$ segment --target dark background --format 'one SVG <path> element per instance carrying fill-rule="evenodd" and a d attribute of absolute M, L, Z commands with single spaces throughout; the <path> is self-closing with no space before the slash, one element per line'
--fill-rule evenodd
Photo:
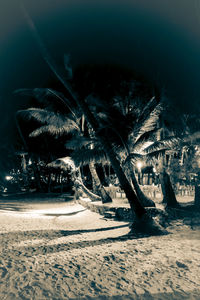
<path fill-rule="evenodd" d="M 200 93 L 199 84 L 200 60 L 200 5 L 198 0 L 156 0 L 139 0 L 135 1 L 121 0 L 63 0 L 55 1 L 45 0 L 39 1 L 23 0 L 24 4 L 36 25 L 41 36 L 57 63 L 62 67 L 64 53 L 71 53 L 73 68 L 83 63 L 116 63 L 133 69 L 141 73 L 146 77 L 156 81 L 160 86 L 164 87 L 169 98 L 176 102 L 183 110 L 188 111 L 198 109 Z M 14 89 L 29 87 L 43 87 L 53 80 L 53 75 L 43 60 L 40 54 L 20 9 L 19 0 L 0 0 L 0 7 L 0 134 L 1 140 L 6 136 L 12 135 L 13 129 L 11 125 L 15 111 L 27 106 L 28 101 L 26 98 L 13 95 Z"/>

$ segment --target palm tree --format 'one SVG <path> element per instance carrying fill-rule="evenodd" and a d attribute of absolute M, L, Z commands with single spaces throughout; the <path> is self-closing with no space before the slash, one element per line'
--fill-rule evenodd
<path fill-rule="evenodd" d="M 100 197 L 93 193 L 83 184 L 81 175 L 80 168 L 77 168 L 72 158 L 70 157 L 64 157 L 55 160 L 48 164 L 47 165 L 46 167 L 52 169 L 52 168 L 57 169 L 58 168 L 69 172 L 71 176 L 71 178 L 74 183 L 74 187 L 76 188 L 75 197 L 77 200 L 79 196 L 83 194 L 83 191 L 90 199 L 95 201 L 100 200 Z M 81 191 L 80 189 L 81 187 Z"/>
<path fill-rule="evenodd" d="M 147 158 L 147 160 L 154 162 L 155 164 L 156 169 L 159 175 L 159 179 L 161 184 L 161 188 L 163 196 L 163 203 L 167 204 L 168 207 L 179 207 L 171 181 L 167 170 L 168 168 L 165 161 L 165 154 L 169 149 L 173 149 L 176 144 L 179 140 L 173 136 L 171 137 L 158 142 L 157 141 L 148 146 L 144 149 L 144 153 L 146 154 Z"/>
<path fill-rule="evenodd" d="M 161 187 L 163 195 L 163 202 L 167 204 L 167 206 L 174 207 L 179 207 L 171 182 L 170 177 L 167 171 L 167 166 L 164 159 L 166 151 L 175 147 L 177 147 L 177 143 L 181 141 L 180 130 L 182 124 L 181 120 L 180 115 L 174 115 L 175 109 L 172 109 L 172 104 L 162 95 L 164 99 L 162 106 L 159 105 L 155 107 L 154 111 L 149 116 L 146 123 L 141 126 L 140 127 L 140 123 L 133 135 L 132 147 L 130 157 L 134 159 L 138 157 L 138 154 L 140 154 L 142 159 L 144 159 L 156 165 L 157 172 L 159 173 L 159 178 L 161 183 Z M 165 118 L 167 121 L 167 127 L 164 123 Z M 170 137 L 169 134 L 173 134 Z M 166 132 L 168 133 L 166 136 Z"/>
<path fill-rule="evenodd" d="M 109 103 L 103 105 L 102 101 L 98 100 L 98 105 L 105 108 L 103 113 L 97 114 L 98 120 L 101 125 L 106 131 L 122 162 L 122 165 L 125 170 L 126 174 L 132 183 L 140 202 L 145 206 L 155 206 L 154 202 L 146 196 L 143 193 L 136 179 L 134 171 L 136 160 L 142 158 L 140 152 L 143 144 L 151 138 L 152 134 L 156 131 L 157 123 L 160 113 L 162 109 L 161 105 L 157 103 L 156 99 L 153 97 L 150 102 L 146 104 L 146 105 L 133 98 L 128 100 L 128 108 L 124 104 L 123 98 L 119 99 L 114 98 L 113 102 Z"/>
<path fill-rule="evenodd" d="M 121 109 L 121 102 L 107 103 L 106 107 L 99 98 L 95 109 L 101 112 L 97 113 L 96 111 L 96 116 L 101 127 L 106 130 L 111 142 L 122 162 L 122 164 L 127 176 L 132 183 L 138 197 L 143 206 L 155 206 L 154 202 L 146 197 L 142 191 L 136 179 L 134 172 L 135 164 L 138 159 L 143 159 L 144 155 L 141 150 L 145 147 L 147 147 L 147 142 L 154 140 L 158 131 L 157 124 L 160 114 L 163 109 L 163 104 L 157 104 L 153 98 L 148 104 L 143 107 L 143 110 L 137 106 L 137 110 L 135 112 L 133 104 L 131 105 L 129 100 L 129 108 L 132 110 Z M 75 136 L 73 142 L 75 146 L 79 145 L 78 150 L 74 152 L 73 156 L 76 162 L 80 164 L 83 159 L 85 162 L 94 161 L 97 155 L 99 160 L 105 159 L 106 154 L 99 143 L 97 139 L 92 142 L 95 148 L 91 150 L 88 146 L 84 151 L 80 151 L 82 143 L 86 146 L 87 142 L 89 146 L 92 141 L 88 140 L 79 141 Z M 103 114 L 98 107 L 105 107 Z M 142 116 L 145 112 L 146 117 Z M 170 186 L 168 182 L 166 186 Z"/>
<path fill-rule="evenodd" d="M 112 145 L 109 140 L 109 136 L 104 128 L 101 128 L 97 120 L 91 110 L 86 103 L 85 99 L 79 98 L 73 91 L 67 80 L 65 80 L 65 77 L 60 70 L 58 70 L 57 66 L 50 56 L 41 39 L 31 19 L 27 13 L 25 9 L 23 9 L 26 18 L 30 28 L 36 40 L 43 57 L 55 75 L 64 86 L 69 97 L 77 104 L 84 115 L 87 121 L 90 125 L 95 135 L 99 140 L 106 153 L 117 176 L 121 186 L 125 193 L 128 200 L 130 204 L 131 209 L 136 218 L 136 219 L 139 224 L 137 228 L 150 234 L 159 234 L 163 232 L 148 215 L 146 209 L 142 206 L 137 197 L 121 166 L 120 162 L 114 149 Z M 148 117 L 143 113 L 142 117 L 146 119 Z"/>
<path fill-rule="evenodd" d="M 192 153 L 193 159 L 196 154 L 197 159 L 196 159 L 198 162 L 196 164 L 199 168 L 199 155 L 200 135 L 200 125 L 199 112 L 195 112 L 197 113 L 190 114 L 186 114 L 184 115 L 185 127 L 185 131 L 187 135 L 184 139 L 185 143 L 183 146 L 182 156 L 182 160 L 181 163 L 184 163 L 184 154 L 189 153 L 191 153 L 191 149 L 193 150 Z M 199 210 L 200 204 L 200 192 L 199 175 L 197 181 L 196 179 L 195 188 L 195 196 L 194 201 L 195 205 Z M 192 158 L 191 161 L 192 163 Z"/>
<path fill-rule="evenodd" d="M 62 114 L 59 112 L 55 113 L 46 109 L 36 108 L 30 108 L 30 109 L 18 111 L 18 115 L 28 120 L 33 119 L 38 121 L 42 126 L 34 130 L 30 135 L 30 137 L 36 137 L 42 135 L 40 134 L 48 133 L 55 136 L 59 136 L 69 134 L 74 134 L 75 131 L 77 135 L 84 135 L 84 130 L 83 117 L 79 118 L 77 111 L 70 109 L 72 114 Z M 112 202 L 112 200 L 108 194 L 105 190 L 100 180 L 93 161 L 89 163 L 89 168 L 97 190 L 99 194 L 99 196 L 92 193 L 86 188 L 81 179 L 81 176 L 79 176 L 79 180 L 80 181 L 76 181 L 76 185 L 78 188 L 78 182 L 79 182 L 79 189 L 82 188 L 87 195 L 93 200 L 96 201 L 102 199 L 102 202 L 105 203 Z M 34 91 L 29 91 L 30 94 L 35 94 L 38 98 L 37 91 L 42 95 L 41 89 L 38 89 Z M 59 93 L 57 91 L 53 91 L 49 88 L 47 92 L 53 92 L 53 95 L 57 95 Z M 28 94 L 28 90 L 21 90 L 17 92 Z M 59 94 L 59 99 L 65 97 L 61 94 Z M 42 93 L 46 95 L 45 91 Z"/>
<path fill-rule="evenodd" d="M 170 122 L 169 117 L 172 114 L 172 110 L 170 110 L 171 114 L 165 115 L 168 120 L 168 126 L 164 125 L 164 118 L 162 118 L 162 126 L 159 131 L 159 135 L 154 137 L 154 142 L 149 146 L 144 149 L 145 155 L 146 153 L 149 160 L 157 158 L 157 170 L 159 174 L 163 196 L 163 203 L 166 203 L 168 207 L 180 207 L 177 201 L 174 190 L 171 183 L 170 176 L 168 172 L 170 168 L 170 160 L 171 162 L 170 156 L 168 162 L 166 160 L 166 155 L 169 151 L 181 153 L 180 165 L 183 165 L 184 161 L 184 156 L 187 150 L 194 147 L 199 145 L 200 137 L 199 130 L 200 126 L 198 118 L 191 115 L 176 114 L 173 120 L 173 124 Z M 198 199 L 199 192 L 198 191 L 198 184 L 196 184 L 195 189 L 195 199 Z"/>

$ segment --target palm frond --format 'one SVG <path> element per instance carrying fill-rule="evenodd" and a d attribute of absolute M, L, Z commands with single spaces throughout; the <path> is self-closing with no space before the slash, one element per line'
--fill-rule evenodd
<path fill-rule="evenodd" d="M 154 128 L 154 129 L 147 131 L 140 135 L 138 139 L 134 142 L 132 142 L 133 136 L 132 138 L 132 133 L 129 138 L 129 142 L 131 150 L 132 151 L 137 152 L 135 151 L 139 151 L 144 148 L 146 143 L 149 142 L 154 142 L 155 140 L 155 135 L 159 129 L 158 128 Z"/>
<path fill-rule="evenodd" d="M 46 105 L 52 104 L 52 100 L 55 99 L 56 99 L 69 109 L 72 114 L 74 118 L 77 118 L 77 114 L 76 110 L 74 106 L 69 99 L 66 98 L 63 93 L 57 91 L 53 89 L 47 88 L 39 88 L 29 89 L 23 88 L 25 89 L 21 89 L 15 90 L 15 92 L 14 93 L 31 97 L 35 98 L 38 102 L 44 104 L 48 104 Z"/>
<path fill-rule="evenodd" d="M 145 156 L 147 163 L 149 163 L 155 160 L 155 159 L 159 159 L 159 158 L 164 156 L 165 152 L 169 149 L 162 149 L 154 151 L 153 151 L 150 153 L 145 155 Z"/>
<path fill-rule="evenodd" d="M 59 100 L 69 109 L 75 120 L 78 118 L 78 114 L 77 110 L 69 99 L 64 96 L 64 94 L 53 89 L 49 89 L 48 87 L 47 92 L 48 93 L 53 96 Z"/>
<path fill-rule="evenodd" d="M 77 166 L 90 164 L 89 163 L 91 162 L 104 164 L 108 164 L 109 162 L 105 153 L 102 149 L 96 149 L 98 148 L 91 149 L 81 148 L 83 149 L 75 150 L 72 154 L 72 158 Z"/>
<path fill-rule="evenodd" d="M 138 117 L 138 122 L 140 123 L 144 123 L 146 119 L 148 119 L 150 114 L 152 113 L 160 102 L 160 100 L 154 96 L 150 99 L 150 100 L 145 106 L 140 114 L 139 119 Z"/>
<path fill-rule="evenodd" d="M 157 128 L 157 124 L 161 113 L 163 109 L 162 104 L 161 103 L 157 104 L 153 111 L 149 114 L 143 122 L 138 122 L 138 126 L 137 124 L 134 130 L 133 135 L 135 138 L 135 142 L 137 142 L 137 141 L 140 137 L 142 135 L 146 132 L 148 132 L 156 129 Z"/>
<path fill-rule="evenodd" d="M 65 171 L 71 171 L 76 169 L 75 166 L 74 162 L 71 157 L 62 157 L 64 158 L 59 158 L 47 164 L 46 167 L 49 168 L 61 169 Z"/>
<path fill-rule="evenodd" d="M 42 124 L 46 126 L 42 126 L 40 130 L 38 127 L 34 133 L 29 136 L 37 136 L 43 133 L 47 133 L 47 132 L 54 135 L 58 134 L 59 135 L 76 131 L 80 131 L 80 129 L 76 122 L 72 119 L 66 115 L 64 115 L 43 109 L 37 108 L 30 108 L 30 109 L 18 111 L 18 115 L 22 118 L 28 120 L 35 120 Z"/>
<path fill-rule="evenodd" d="M 144 155 L 137 153 L 132 152 L 126 157 L 125 162 L 126 164 L 126 162 L 131 160 L 134 164 L 138 161 L 143 160 L 144 159 Z"/>
<path fill-rule="evenodd" d="M 29 134 L 30 137 L 37 137 L 43 134 L 49 134 L 55 136 L 61 136 L 65 134 L 71 133 L 72 134 L 78 130 L 79 130 L 79 128 L 74 126 L 74 124 L 67 123 L 66 125 L 66 122 L 63 126 L 47 125 L 42 126 L 38 128 Z"/>
<path fill-rule="evenodd" d="M 17 116 L 18 116 L 22 119 L 29 121 L 31 120 L 35 120 L 39 122 L 44 124 L 44 123 L 48 122 L 49 118 L 50 118 L 50 114 L 55 114 L 55 113 L 48 111 L 44 109 L 38 108 L 28 108 L 30 109 L 22 110 L 17 111 Z"/>
<path fill-rule="evenodd" d="M 97 143 L 97 140 L 93 138 L 88 138 L 80 135 L 76 135 L 74 136 L 69 140 L 65 143 L 66 148 L 76 150 L 80 149 L 84 147 L 88 148 L 92 146 Z"/>
<path fill-rule="evenodd" d="M 158 141 L 155 142 L 148 146 L 143 150 L 146 154 L 150 154 L 151 152 L 158 151 L 164 149 L 173 149 L 181 145 L 183 141 L 180 137 L 168 137 L 168 138 Z"/>

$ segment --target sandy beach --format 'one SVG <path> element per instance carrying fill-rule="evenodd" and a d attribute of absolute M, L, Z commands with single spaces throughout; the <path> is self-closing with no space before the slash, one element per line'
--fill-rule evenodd
<path fill-rule="evenodd" d="M 98 214 L 90 211 L 78 204 L 71 202 L 36 202 L 5 201 L 0 203 L 0 299 L 4 300 L 17 299 L 37 300 L 44 299 L 200 299 L 200 281 L 199 277 L 200 263 L 200 227 L 174 220 L 168 229 L 170 233 L 169 235 L 135 239 L 128 239 L 126 235 L 129 231 L 129 223 L 106 219 Z"/>

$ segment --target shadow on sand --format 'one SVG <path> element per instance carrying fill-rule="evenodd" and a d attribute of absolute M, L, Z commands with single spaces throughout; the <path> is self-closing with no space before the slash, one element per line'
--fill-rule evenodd
<path fill-rule="evenodd" d="M 109 227 L 105 227 L 94 229 L 71 230 L 46 230 L 26 231 L 18 231 L 3 233 L 0 234 L 0 238 L 11 239 L 16 238 L 20 240 L 21 241 L 29 239 L 35 239 L 39 237 L 39 238 L 44 239 L 42 238 L 47 238 L 50 240 L 61 237 L 66 236 L 76 235 L 84 233 L 89 233 L 93 232 L 93 233 L 97 232 L 108 231 L 121 228 L 127 227 L 130 225 L 128 224 L 124 224 L 126 225 L 121 225 Z"/>
<path fill-rule="evenodd" d="M 200 298 L 199 299 L 200 290 L 192 290 L 194 291 L 187 292 L 183 292 L 175 291 L 171 293 L 163 293 L 151 294 L 148 292 L 143 293 L 145 294 L 140 295 L 136 294 L 138 295 L 133 294 L 131 295 L 129 294 L 125 295 L 105 296 L 90 297 L 90 296 L 75 298 L 71 298 L 71 300 L 199 300 Z"/>

